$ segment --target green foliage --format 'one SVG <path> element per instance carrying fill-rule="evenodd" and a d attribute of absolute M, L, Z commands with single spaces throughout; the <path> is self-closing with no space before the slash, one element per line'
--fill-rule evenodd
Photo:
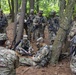
<path fill-rule="evenodd" d="M 60 0 L 39 0 L 39 4 L 40 10 L 43 10 L 44 11 L 44 15 L 48 17 L 50 12 L 53 10 L 55 10 L 57 13 L 59 10 L 58 1 Z M 9 7 L 8 0 L 1 0 L 1 8 L 3 9 L 4 13 L 9 13 L 10 11 Z M 30 9 L 29 5 L 29 1 L 27 4 L 27 12 L 29 12 L 29 7 Z M 21 4 L 21 0 L 18 0 L 19 6 L 19 8 Z M 35 11 L 36 13 L 36 10 Z"/>
<path fill-rule="evenodd" d="M 9 13 L 9 9 L 8 0 L 1 0 L 1 8 L 3 9 L 4 13 L 7 13 L 5 14 Z"/>
<path fill-rule="evenodd" d="M 54 11 L 58 12 L 59 11 L 58 0 L 41 0 L 39 6 L 40 4 L 40 10 L 43 10 L 44 11 L 44 15 L 48 17 L 50 12 L 54 10 Z"/>

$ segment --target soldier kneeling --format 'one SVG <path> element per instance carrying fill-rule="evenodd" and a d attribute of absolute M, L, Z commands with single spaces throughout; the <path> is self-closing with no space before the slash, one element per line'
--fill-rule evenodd
<path fill-rule="evenodd" d="M 43 38 L 41 36 L 38 40 L 39 44 L 38 43 L 39 46 L 37 47 L 40 47 L 38 51 L 36 53 L 32 58 L 27 58 L 23 57 L 25 58 L 22 57 L 20 60 L 20 63 L 25 65 L 36 66 L 43 67 L 49 62 L 51 54 L 51 50 L 50 47 L 47 47 L 49 46 L 44 43 L 43 42 Z"/>
<path fill-rule="evenodd" d="M 26 35 L 24 35 L 22 40 L 20 42 L 16 48 L 16 52 L 17 51 L 22 55 L 33 55 L 31 54 L 33 50 L 33 49 L 31 45 L 30 46 L 30 41 L 28 40 L 28 36 Z"/>

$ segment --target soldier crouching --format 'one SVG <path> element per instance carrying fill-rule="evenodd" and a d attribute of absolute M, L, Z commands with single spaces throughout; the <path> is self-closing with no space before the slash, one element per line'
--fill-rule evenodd
<path fill-rule="evenodd" d="M 16 56 L 16 52 L 9 49 L 7 49 L 3 47 L 2 46 L 1 44 L 0 47 L 0 75 L 16 75 L 16 68 L 18 67 L 19 63 L 19 59 L 17 55 Z"/>
<path fill-rule="evenodd" d="M 32 58 L 24 58 L 26 57 L 22 58 L 24 57 L 20 58 L 20 63 L 26 65 L 38 67 L 43 67 L 48 64 L 51 56 L 51 49 L 48 47 L 49 46 L 44 43 L 43 42 L 43 38 L 40 37 L 38 41 L 39 43 L 39 47 L 40 47 L 38 51 L 36 53 Z"/>

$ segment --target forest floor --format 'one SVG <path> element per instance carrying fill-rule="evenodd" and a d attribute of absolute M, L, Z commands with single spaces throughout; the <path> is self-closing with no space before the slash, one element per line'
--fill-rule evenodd
<path fill-rule="evenodd" d="M 56 65 L 49 65 L 45 67 L 41 68 L 30 67 L 26 66 L 20 66 L 19 69 L 18 67 L 16 71 L 17 75 L 72 75 L 71 72 L 69 65 L 70 63 L 69 62 L 69 58 L 65 59 L 60 62 Z M 9 40 L 12 40 L 13 38 L 13 24 L 12 23 L 8 25 L 10 26 L 7 27 L 7 32 Z M 48 37 L 48 32 L 46 28 L 45 33 L 46 36 L 45 37 L 45 41 L 48 45 L 49 42 Z M 35 44 L 36 43 L 32 43 L 32 44 L 34 48 L 35 49 L 36 49 Z"/>

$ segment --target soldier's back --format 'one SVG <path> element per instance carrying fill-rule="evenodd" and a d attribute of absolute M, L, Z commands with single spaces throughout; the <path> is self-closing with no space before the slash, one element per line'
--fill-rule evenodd
<path fill-rule="evenodd" d="M 15 65 L 17 64 L 17 57 L 15 52 L 11 50 L 7 49 L 3 48 L 5 47 L 0 47 L 0 75 L 16 75 L 16 73 L 15 68 L 19 65 Z"/>

